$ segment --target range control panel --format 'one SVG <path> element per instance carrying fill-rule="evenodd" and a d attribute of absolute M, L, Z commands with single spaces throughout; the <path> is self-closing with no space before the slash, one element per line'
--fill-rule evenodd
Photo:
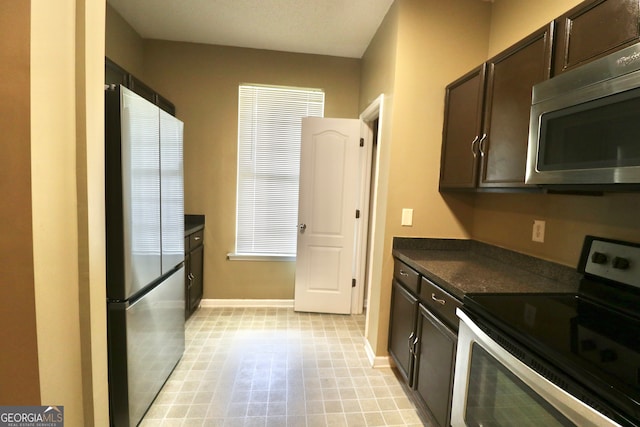
<path fill-rule="evenodd" d="M 583 251 L 583 255 L 584 271 L 591 275 L 599 277 L 640 288 L 640 245 L 633 243 L 604 239 L 588 236 L 585 242 L 585 247 Z"/>

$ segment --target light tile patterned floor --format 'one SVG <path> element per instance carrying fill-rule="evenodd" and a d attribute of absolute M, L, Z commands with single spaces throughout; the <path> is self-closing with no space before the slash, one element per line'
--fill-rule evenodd
<path fill-rule="evenodd" d="M 275 427 L 298 426 L 304 427 L 347 426 L 423 426 L 422 421 L 392 371 L 387 368 L 371 368 L 365 354 L 363 336 L 365 316 L 324 315 L 294 312 L 291 308 L 200 308 L 187 322 L 185 354 L 146 415 L 140 426 L 254 426 Z"/>

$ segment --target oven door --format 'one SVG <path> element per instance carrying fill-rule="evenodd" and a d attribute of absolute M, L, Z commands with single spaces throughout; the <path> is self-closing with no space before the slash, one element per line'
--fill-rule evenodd
<path fill-rule="evenodd" d="M 548 426 L 620 426 L 558 387 L 524 364 L 494 341 L 475 324 L 465 313 L 458 309 L 457 313 L 461 320 L 459 329 L 455 371 L 451 420 L 452 426 Z"/>

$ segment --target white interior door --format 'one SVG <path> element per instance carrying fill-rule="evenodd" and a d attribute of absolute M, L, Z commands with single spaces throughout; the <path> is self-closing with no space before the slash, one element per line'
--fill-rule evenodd
<path fill-rule="evenodd" d="M 352 281 L 354 268 L 355 218 L 359 172 L 359 160 L 360 120 L 350 119 L 304 118 L 302 124 L 302 141 L 301 148 L 297 251 L 294 307 L 296 311 L 349 314 L 351 310 Z"/>

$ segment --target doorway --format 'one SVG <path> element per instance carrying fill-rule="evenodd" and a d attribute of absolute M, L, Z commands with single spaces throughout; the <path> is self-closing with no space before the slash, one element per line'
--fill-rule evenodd
<path fill-rule="evenodd" d="M 375 233 L 375 216 L 377 200 L 379 153 L 379 148 L 382 141 L 383 105 L 384 97 L 381 93 L 360 115 L 362 126 L 361 135 L 363 139 L 364 147 L 360 160 L 361 178 L 359 189 L 360 198 L 359 205 L 361 209 L 360 215 L 361 221 L 358 222 L 356 230 L 356 246 L 354 260 L 354 276 L 356 285 L 353 289 L 352 298 L 352 314 L 362 314 L 367 304 L 367 298 L 371 285 L 372 267 L 371 262 L 374 237 Z"/>
<path fill-rule="evenodd" d="M 354 202 L 356 209 L 355 222 L 348 234 L 352 236 L 351 247 L 347 249 L 351 255 L 351 260 L 342 263 L 343 267 L 350 265 L 351 273 L 345 271 L 346 276 L 352 284 L 350 291 L 344 288 L 346 278 L 342 273 L 330 275 L 327 280 L 310 280 L 309 277 L 322 278 L 324 272 L 317 269 L 310 269 L 309 265 L 325 265 L 328 260 L 317 257 L 320 261 L 315 263 L 307 262 L 299 275 L 296 267 L 294 307 L 300 311 L 363 314 L 366 302 L 365 295 L 369 294 L 371 286 L 373 243 L 375 235 L 375 216 L 377 200 L 378 182 L 379 149 L 381 141 L 383 95 L 381 95 L 360 115 L 359 120 L 352 120 L 361 129 L 351 134 L 356 136 L 356 141 L 351 140 L 357 145 L 359 136 L 360 147 L 354 160 L 347 164 L 356 164 L 355 178 L 357 185 L 355 189 L 355 200 L 346 204 L 336 203 L 342 207 L 338 213 L 347 212 L 347 218 L 352 218 Z M 296 262 L 300 262 L 300 248 L 306 246 L 300 244 L 301 236 L 307 238 L 308 225 L 305 218 L 301 219 L 299 209 L 299 221 L 298 256 Z M 346 306 L 340 305 L 340 311 L 334 311 L 335 299 L 340 293 Z M 331 294 L 333 303 L 323 304 L 323 294 Z M 322 130 L 324 125 L 323 121 L 348 120 L 346 119 L 319 119 L 318 124 Z M 309 190 L 309 194 L 315 194 L 313 185 Z M 312 245 L 317 252 L 322 245 Z M 343 211 L 345 205 L 351 206 L 347 211 Z M 338 262 L 330 265 L 342 265 Z M 326 129 L 318 134 L 325 134 Z M 342 193 L 336 189 L 335 194 Z M 332 247 L 335 253 L 339 251 Z M 345 300 L 350 297 L 350 301 Z"/>

